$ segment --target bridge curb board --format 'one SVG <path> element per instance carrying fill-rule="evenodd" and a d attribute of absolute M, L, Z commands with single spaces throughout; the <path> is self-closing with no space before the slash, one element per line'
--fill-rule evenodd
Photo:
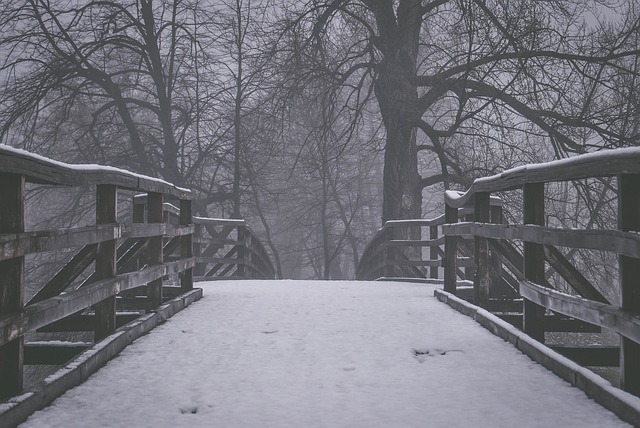
<path fill-rule="evenodd" d="M 112 334 L 99 341 L 38 384 L 19 395 L 11 398 L 0 404 L 0 426 L 13 427 L 26 420 L 32 413 L 45 407 L 68 390 L 82 383 L 110 360 L 116 356 L 127 346 L 150 331 L 155 327 L 202 297 L 202 289 L 196 288 L 176 297 L 159 306 L 156 311 L 142 316 L 119 328 Z"/>
<path fill-rule="evenodd" d="M 483 309 L 440 289 L 435 289 L 434 293 L 435 297 L 459 312 L 472 318 L 482 326 L 495 335 L 512 344 L 524 354 L 572 385 L 583 391 L 587 396 L 614 413 L 622 420 L 636 426 L 640 426 L 640 398 L 615 387 L 610 383 L 588 369 L 581 366 L 561 355 L 517 329 L 507 322 Z"/>

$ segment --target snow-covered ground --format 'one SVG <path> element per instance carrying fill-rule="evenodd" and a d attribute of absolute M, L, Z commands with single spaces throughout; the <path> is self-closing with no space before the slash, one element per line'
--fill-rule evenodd
<path fill-rule="evenodd" d="M 433 297 L 433 286 L 407 283 L 264 281 L 201 283 L 205 297 L 134 343 L 83 384 L 67 392 L 50 407 L 33 415 L 22 427 L 183 427 L 596 427 L 627 426 L 614 415 L 500 339 Z"/>

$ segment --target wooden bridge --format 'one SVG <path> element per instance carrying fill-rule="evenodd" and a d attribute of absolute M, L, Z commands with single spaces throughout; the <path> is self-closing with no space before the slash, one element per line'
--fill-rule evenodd
<path fill-rule="evenodd" d="M 502 338 L 627 421 L 640 426 L 640 268 L 640 149 L 623 149 L 585 155 L 541 165 L 529 165 L 475 181 L 467 192 L 445 192 L 445 215 L 433 220 L 388 221 L 365 250 L 357 271 L 358 279 L 395 280 L 436 283 L 436 296 Z M 243 220 L 201 218 L 193 215 L 190 191 L 160 180 L 109 167 L 64 164 L 0 145 L 0 397 L 0 425 L 14 425 L 82 381 L 137 338 L 202 296 L 202 290 L 193 287 L 194 281 L 275 277 L 268 253 Z M 619 205 L 617 227 L 609 229 L 568 229 L 545 224 L 545 185 L 613 176 L 605 184 L 616 191 Z M 25 231 L 26 216 L 25 190 L 32 182 L 50 189 L 79 187 L 94 189 L 95 224 L 74 229 Z M 592 284 L 572 262 L 566 248 L 605 251 L 618 257 L 617 284 Z M 47 281 L 34 290 L 25 279 L 25 271 L 37 264 L 38 256 L 64 251 L 68 255 Z M 585 334 L 608 331 L 620 341 L 604 346 L 580 346 L 573 333 Z M 521 214 L 506 224 L 503 208 L 507 200 L 522 203 Z M 561 332 L 568 342 L 544 344 L 552 332 Z M 610 378 L 619 390 L 578 364 L 589 367 Z M 53 369 L 34 379 L 29 372 L 42 365 Z M 71 334 L 69 341 L 60 340 L 59 334 Z M 58 332 L 53 341 L 50 332 Z"/>

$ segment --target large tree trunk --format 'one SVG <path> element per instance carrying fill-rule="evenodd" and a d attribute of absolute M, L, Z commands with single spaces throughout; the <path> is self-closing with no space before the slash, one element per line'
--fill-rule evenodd
<path fill-rule="evenodd" d="M 375 92 L 387 133 L 384 163 L 383 186 L 383 207 L 382 220 L 421 218 L 422 195 L 417 165 L 417 154 L 415 125 L 418 117 L 418 95 L 416 86 L 413 82 L 416 71 L 421 18 L 421 0 L 400 0 L 395 13 L 387 2 L 369 2 L 376 18 L 380 40 L 379 44 L 383 57 L 378 67 L 378 74 L 375 83 Z"/>

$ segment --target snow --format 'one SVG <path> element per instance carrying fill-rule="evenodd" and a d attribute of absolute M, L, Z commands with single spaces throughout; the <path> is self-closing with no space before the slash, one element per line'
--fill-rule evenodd
<path fill-rule="evenodd" d="M 334 427 L 473 427 L 552 426 L 575 427 L 606 427 L 627 426 L 615 416 L 505 342 L 433 297 L 433 285 L 402 282 L 223 281 L 202 283 L 205 297 L 135 342 L 83 384 L 67 392 L 50 407 L 36 413 L 25 422 L 22 427 L 97 426 L 173 427 L 178 426 L 211 427 Z"/>
<path fill-rule="evenodd" d="M 0 144 L 0 153 L 16 154 L 34 159 L 44 163 L 70 169 L 71 170 L 89 172 L 111 172 L 128 175 L 129 176 L 154 182 L 164 185 L 171 186 L 182 192 L 191 193 L 191 190 L 177 186 L 162 179 L 157 178 L 144 175 L 119 168 L 110 166 L 95 164 L 71 164 L 59 161 L 34 153 L 28 151 L 3 144 Z"/>

